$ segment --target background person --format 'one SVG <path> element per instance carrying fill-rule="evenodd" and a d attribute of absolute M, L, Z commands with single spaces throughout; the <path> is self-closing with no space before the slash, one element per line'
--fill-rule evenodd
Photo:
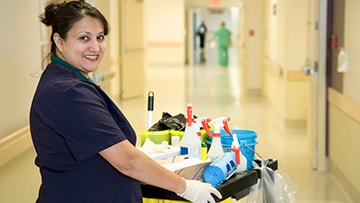
<path fill-rule="evenodd" d="M 197 31 L 197 35 L 199 36 L 200 42 L 200 62 L 204 62 L 206 61 L 205 56 L 205 42 L 206 38 L 207 28 L 204 21 L 203 20 Z"/>
<path fill-rule="evenodd" d="M 218 52 L 218 61 L 219 65 L 223 67 L 227 67 L 228 65 L 229 58 L 228 53 L 229 46 L 233 45 L 232 44 L 231 33 L 232 32 L 225 27 L 225 23 L 223 20 L 220 24 L 220 28 L 214 32 L 214 36 L 216 41 Z"/>
<path fill-rule="evenodd" d="M 136 142 L 136 134 L 127 119 L 101 88 L 89 79 L 89 73 L 97 70 L 106 49 L 105 37 L 110 30 L 106 19 L 97 9 L 82 1 L 73 1 L 58 4 L 52 3 L 45 8 L 45 13 L 40 16 L 43 23 L 52 28 L 51 39 L 51 61 L 41 75 L 32 103 L 30 111 L 30 129 L 33 142 L 37 155 L 34 163 L 39 167 L 42 181 L 36 203 L 76 203 L 80 202 L 95 203 L 104 202 L 121 203 L 142 203 L 142 198 L 140 182 L 142 182 L 172 191 L 192 202 L 215 202 L 211 194 L 221 198 L 221 194 L 214 188 L 208 184 L 198 181 L 184 179 L 169 171 L 140 151 L 134 146 Z"/>

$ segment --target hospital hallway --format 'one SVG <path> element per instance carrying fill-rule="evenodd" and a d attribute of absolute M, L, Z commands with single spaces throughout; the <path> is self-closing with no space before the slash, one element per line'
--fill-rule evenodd
<path fill-rule="evenodd" d="M 190 102 L 193 106 L 193 112 L 195 116 L 215 118 L 228 115 L 231 119 L 229 123 L 230 128 L 250 129 L 257 133 L 257 139 L 256 152 L 264 158 L 278 159 L 279 165 L 279 171 L 289 176 L 296 191 L 296 198 L 299 203 L 347 203 L 351 202 L 346 193 L 335 178 L 330 173 L 313 171 L 307 153 L 306 126 L 298 123 L 285 123 L 267 100 L 259 94 L 252 94 L 241 97 L 242 71 L 237 58 L 238 53 L 234 48 L 230 48 L 230 65 L 226 68 L 222 68 L 217 65 L 216 48 L 206 50 L 207 63 L 187 66 L 170 64 L 154 65 L 148 65 L 147 71 L 146 90 L 154 92 L 154 105 L 153 122 L 158 121 L 161 117 L 162 112 L 167 112 L 173 115 L 186 112 L 186 105 Z M 147 95 L 141 98 L 117 101 L 121 109 L 128 118 L 137 132 L 146 128 L 148 115 L 147 108 Z M 231 202 L 247 202 L 247 197 L 236 201 Z"/>

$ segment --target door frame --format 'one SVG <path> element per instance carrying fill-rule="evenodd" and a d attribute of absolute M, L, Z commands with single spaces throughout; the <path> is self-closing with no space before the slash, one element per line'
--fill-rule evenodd
<path fill-rule="evenodd" d="M 315 94 L 312 95 L 311 107 L 309 107 L 313 109 L 312 115 L 313 117 L 310 132 L 312 136 L 312 153 L 312 166 L 314 170 L 321 171 L 329 171 L 329 162 L 327 154 L 328 142 L 326 134 L 327 118 L 326 120 L 327 112 L 327 108 L 326 104 L 327 98 L 327 80 L 326 76 L 327 58 L 327 38 L 328 4 L 327 0 L 314 0 L 315 20 L 314 29 L 318 29 L 315 39 L 315 57 L 314 68 L 318 70 L 311 76 L 313 81 L 312 88 L 315 88 L 311 91 Z M 312 0 L 308 1 L 312 3 Z"/>

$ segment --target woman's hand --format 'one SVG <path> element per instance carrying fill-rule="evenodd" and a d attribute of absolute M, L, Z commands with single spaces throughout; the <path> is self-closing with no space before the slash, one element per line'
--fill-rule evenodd
<path fill-rule="evenodd" d="M 201 203 L 206 203 L 210 202 L 211 203 L 215 203 L 215 201 L 212 195 L 213 194 L 221 200 L 222 196 L 220 192 L 215 188 L 210 185 L 210 184 L 194 180 L 186 180 L 186 188 L 185 192 L 181 194 L 176 194 L 179 196 L 192 202 Z"/>

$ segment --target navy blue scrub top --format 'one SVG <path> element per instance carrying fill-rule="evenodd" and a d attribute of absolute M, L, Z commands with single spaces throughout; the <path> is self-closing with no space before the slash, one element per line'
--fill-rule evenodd
<path fill-rule="evenodd" d="M 136 140 L 136 134 L 130 124 L 122 113 L 101 88 L 94 83 L 69 64 L 55 56 L 51 56 L 52 61 L 42 74 L 34 96 L 30 112 L 30 126 L 33 143 L 37 153 L 35 163 L 40 169 L 42 181 L 37 202 L 56 203 L 134 203 L 142 202 L 141 188 L 138 182 L 119 172 L 97 153 L 115 144 L 127 139 L 135 146 Z"/>

